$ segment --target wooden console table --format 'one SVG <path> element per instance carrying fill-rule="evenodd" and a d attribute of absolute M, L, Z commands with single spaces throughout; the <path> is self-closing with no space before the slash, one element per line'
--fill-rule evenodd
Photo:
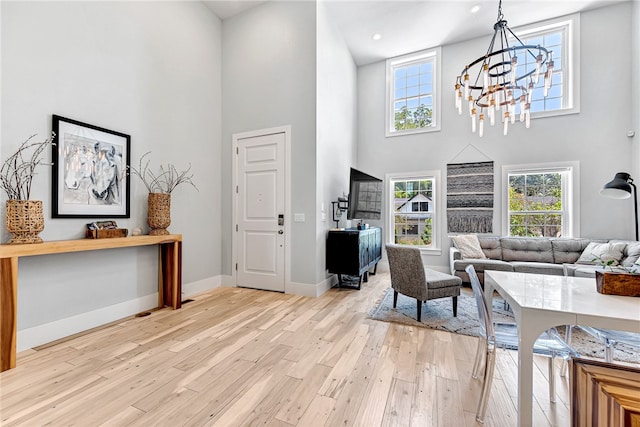
<path fill-rule="evenodd" d="M 0 372 L 16 367 L 17 307 L 18 263 L 19 257 L 67 253 L 141 246 L 158 245 L 159 249 L 158 276 L 158 307 L 169 306 L 175 309 L 181 308 L 182 269 L 182 235 L 178 234 L 160 236 L 136 236 L 121 238 L 67 240 L 63 241 L 53 241 L 34 244 L 0 245 Z"/>

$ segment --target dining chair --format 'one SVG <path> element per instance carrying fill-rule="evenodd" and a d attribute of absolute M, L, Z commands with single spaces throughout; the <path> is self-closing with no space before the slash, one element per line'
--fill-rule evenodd
<path fill-rule="evenodd" d="M 495 365 L 495 351 L 496 347 L 517 350 L 518 346 L 518 332 L 516 323 L 494 322 L 492 310 L 488 307 L 481 284 L 473 266 L 469 265 L 465 268 L 471 283 L 478 311 L 481 335 L 478 345 L 472 373 L 474 379 L 479 378 L 482 362 L 484 358 L 484 371 L 481 395 L 476 414 L 476 421 L 480 423 L 484 422 L 486 411 L 491 389 Z M 549 357 L 548 367 L 549 371 L 549 400 L 555 404 L 555 357 L 561 357 L 566 359 L 579 356 L 560 336 L 554 327 L 541 334 L 534 344 L 533 353 Z"/>

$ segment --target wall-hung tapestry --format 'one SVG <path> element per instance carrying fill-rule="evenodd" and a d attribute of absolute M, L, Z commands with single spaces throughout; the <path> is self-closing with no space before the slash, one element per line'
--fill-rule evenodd
<path fill-rule="evenodd" d="M 494 196 L 494 168 L 493 161 L 485 162 L 447 164 L 447 211 L 448 233 L 492 233 Z"/>

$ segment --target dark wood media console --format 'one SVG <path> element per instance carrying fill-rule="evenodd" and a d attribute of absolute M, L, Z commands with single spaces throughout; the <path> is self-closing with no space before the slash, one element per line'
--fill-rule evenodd
<path fill-rule="evenodd" d="M 382 253 L 382 247 L 381 240 L 382 234 L 380 228 L 375 227 L 370 229 L 359 230 L 355 228 L 351 228 L 343 230 L 330 230 L 328 234 L 326 249 L 326 262 L 328 271 L 338 275 L 339 287 L 346 287 L 342 275 L 358 276 L 358 282 L 357 289 L 360 289 L 362 281 L 367 282 L 370 270 L 373 269 L 371 274 L 375 274 L 378 262 L 380 261 Z"/>

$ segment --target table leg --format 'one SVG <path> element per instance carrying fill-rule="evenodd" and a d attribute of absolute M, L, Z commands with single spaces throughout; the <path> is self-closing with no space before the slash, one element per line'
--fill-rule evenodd
<path fill-rule="evenodd" d="M 13 258 L 4 258 L 0 259 L 0 372 L 14 368 L 16 364 L 17 315 L 17 290 L 18 268 L 18 257 Z"/>
<path fill-rule="evenodd" d="M 176 241 L 177 242 L 165 243 L 159 245 L 159 295 L 159 306 L 169 306 L 175 309 L 181 308 L 182 274 L 182 242 Z"/>
<path fill-rule="evenodd" d="M 536 340 L 540 333 L 529 328 L 518 326 L 519 341 L 518 348 L 518 427 L 532 426 L 532 401 L 533 379 L 533 348 Z M 517 324 L 520 325 L 526 324 L 527 319 L 517 318 Z"/>

